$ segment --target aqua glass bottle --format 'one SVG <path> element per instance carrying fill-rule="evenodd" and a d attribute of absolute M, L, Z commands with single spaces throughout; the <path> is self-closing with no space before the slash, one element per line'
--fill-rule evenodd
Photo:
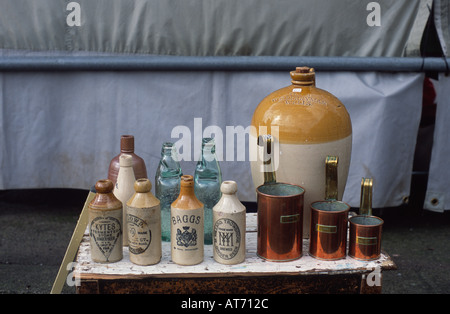
<path fill-rule="evenodd" d="M 201 157 L 196 166 L 194 178 L 195 183 L 194 188 L 196 197 L 204 204 L 204 244 L 212 244 L 212 234 L 213 212 L 213 208 L 221 198 L 221 194 L 220 187 L 222 182 L 221 171 L 215 153 L 215 142 L 213 138 L 202 138 L 202 148 Z"/>
<path fill-rule="evenodd" d="M 177 198 L 180 192 L 180 179 L 182 175 L 181 167 L 178 158 L 175 145 L 169 141 L 162 144 L 161 157 L 155 176 L 155 196 L 160 200 L 161 214 L 161 225 L 162 241 L 170 242 L 171 238 L 170 218 L 171 212 L 171 205 Z"/>

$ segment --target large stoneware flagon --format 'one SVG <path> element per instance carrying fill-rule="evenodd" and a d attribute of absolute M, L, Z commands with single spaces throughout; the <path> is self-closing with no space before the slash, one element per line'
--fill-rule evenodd
<path fill-rule="evenodd" d="M 270 134 L 274 138 L 275 148 L 273 152 L 277 154 L 275 168 L 277 181 L 300 185 L 305 189 L 305 204 L 303 234 L 305 238 L 309 237 L 309 228 L 310 216 L 309 203 L 325 198 L 325 187 L 323 180 L 325 173 L 324 162 L 328 155 L 339 156 L 338 198 L 342 199 L 349 169 L 352 145 L 352 127 L 350 117 L 343 103 L 332 94 L 315 86 L 316 81 L 314 68 L 299 67 L 290 73 L 292 84 L 270 94 L 262 100 L 256 109 L 252 118 L 250 134 L 250 159 L 252 176 L 255 188 L 264 183 L 264 173 L 263 169 L 264 149 L 259 143 L 258 136 Z"/>

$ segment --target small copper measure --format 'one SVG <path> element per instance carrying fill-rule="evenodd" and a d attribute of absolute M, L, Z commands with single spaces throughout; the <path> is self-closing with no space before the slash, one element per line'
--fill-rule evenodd
<path fill-rule="evenodd" d="M 338 186 L 337 177 L 338 157 L 334 156 L 327 156 L 325 164 L 326 168 L 326 191 L 325 200 L 313 202 L 311 206 L 310 247 L 309 248 L 309 254 L 315 258 L 326 260 L 335 260 L 345 258 L 346 254 L 348 214 L 350 207 L 348 204 L 337 200 L 337 196 Z"/>
<path fill-rule="evenodd" d="M 360 260 L 371 260 L 378 259 L 381 254 L 381 242 L 382 228 L 384 221 L 380 218 L 372 215 L 372 192 L 373 180 L 370 178 L 362 178 L 361 187 L 361 196 L 359 214 L 350 218 L 349 247 L 348 255 L 353 258 Z"/>

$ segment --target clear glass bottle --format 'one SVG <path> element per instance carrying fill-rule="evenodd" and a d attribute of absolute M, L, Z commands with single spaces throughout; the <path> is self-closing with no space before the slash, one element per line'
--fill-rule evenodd
<path fill-rule="evenodd" d="M 171 205 L 177 198 L 180 192 L 180 179 L 183 174 L 179 163 L 175 145 L 169 141 L 162 144 L 161 157 L 155 176 L 155 196 L 160 200 L 161 214 L 162 241 L 170 242 L 171 238 L 170 220 L 171 212 Z"/>
<path fill-rule="evenodd" d="M 194 178 L 195 185 L 194 186 L 196 196 L 204 205 L 204 215 L 205 219 L 204 230 L 205 234 L 204 236 L 205 244 L 212 244 L 213 240 L 212 232 L 213 216 L 213 207 L 217 204 L 221 197 L 221 193 L 220 189 L 222 181 L 220 168 L 215 153 L 215 142 L 213 138 L 203 138 L 202 143 L 201 159 L 197 162 Z"/>

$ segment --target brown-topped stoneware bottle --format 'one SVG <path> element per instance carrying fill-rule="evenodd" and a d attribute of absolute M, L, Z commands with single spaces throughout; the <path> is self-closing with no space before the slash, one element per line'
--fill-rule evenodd
<path fill-rule="evenodd" d="M 289 183 L 299 185 L 305 189 L 303 229 L 303 234 L 305 238 L 309 237 L 310 221 L 310 213 L 309 204 L 314 201 L 324 199 L 325 189 L 323 182 L 325 175 L 324 161 L 328 155 L 337 156 L 339 160 L 339 184 L 338 199 L 342 198 L 347 179 L 350 162 L 352 143 L 352 127 L 350 117 L 344 105 L 337 97 L 326 91 L 316 87 L 315 69 L 307 67 L 299 67 L 294 71 L 290 72 L 291 80 L 291 85 L 275 91 L 263 99 L 256 109 L 252 118 L 249 141 L 250 145 L 249 149 L 252 175 L 255 188 L 264 183 L 264 148 L 258 140 L 260 136 L 270 134 L 274 139 L 274 147 L 270 150 L 274 154 L 276 177 L 279 182 Z"/>
<path fill-rule="evenodd" d="M 146 166 L 144 160 L 139 156 L 134 153 L 135 148 L 134 141 L 134 135 L 122 135 L 120 141 L 120 153 L 111 160 L 108 171 L 108 179 L 112 181 L 115 185 L 120 167 L 119 159 L 122 154 L 128 154 L 132 156 L 133 162 L 133 168 L 136 179 L 143 178 L 148 178 Z"/>
<path fill-rule="evenodd" d="M 113 191 L 114 187 L 112 181 L 105 179 L 96 182 L 95 186 L 96 194 L 88 206 L 89 212 L 89 228 L 91 252 L 91 257 L 94 262 L 107 263 L 120 261 L 123 257 L 122 236 L 123 224 L 122 203 L 114 196 Z"/>
<path fill-rule="evenodd" d="M 194 178 L 190 175 L 183 175 L 181 178 L 180 193 L 177 199 L 171 204 L 171 247 L 172 261 L 181 265 L 194 265 L 202 262 L 204 257 L 204 205 L 196 197 L 194 191 Z"/>

